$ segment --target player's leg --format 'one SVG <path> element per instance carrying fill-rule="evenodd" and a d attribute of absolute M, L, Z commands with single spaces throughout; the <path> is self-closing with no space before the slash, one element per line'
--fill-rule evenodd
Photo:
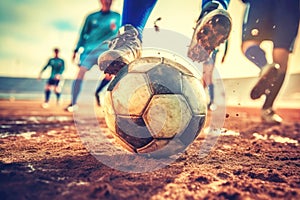
<path fill-rule="evenodd" d="M 250 93 L 250 97 L 253 99 L 257 99 L 259 98 L 267 92 L 269 87 L 273 84 L 274 80 L 274 77 L 276 77 L 278 73 L 278 71 L 279 65 L 274 62 L 275 63 L 268 64 L 264 50 L 261 49 L 259 45 L 260 43 L 256 41 L 245 41 L 242 43 L 242 47 L 244 55 L 260 69 L 260 77 L 252 89 Z"/>
<path fill-rule="evenodd" d="M 214 90 L 213 75 L 214 65 L 216 57 L 218 50 L 215 50 L 212 54 L 210 58 L 205 62 L 204 61 L 203 68 L 203 75 L 204 85 L 206 85 L 209 95 L 209 99 L 208 108 L 213 111 L 214 110 L 216 109 L 216 105 L 214 103 Z"/>
<path fill-rule="evenodd" d="M 104 80 L 103 78 L 101 82 L 96 90 L 95 94 L 96 100 L 98 106 L 101 106 L 99 93 L 100 93 L 105 86 L 111 81 L 112 77 L 113 76 L 109 74 L 105 74 Z"/>
<path fill-rule="evenodd" d="M 228 0 L 202 0 L 202 10 L 198 19 L 197 22 L 188 51 L 188 57 L 194 61 L 201 62 L 207 60 L 211 52 L 228 38 L 231 30 L 231 19 L 227 11 L 228 5 L 230 1 Z"/>
<path fill-rule="evenodd" d="M 92 47 L 87 46 L 84 51 L 80 55 L 79 66 L 79 70 L 76 78 L 73 82 L 72 89 L 72 96 L 71 103 L 64 109 L 67 111 L 72 112 L 78 109 L 77 101 L 81 90 L 84 77 L 87 71 L 89 71 L 93 66 L 97 64 L 98 56 L 101 53 L 107 49 L 107 44 L 101 43 L 96 47 L 90 48 Z"/>
<path fill-rule="evenodd" d="M 55 83 L 54 91 L 56 95 L 56 102 L 58 106 L 60 104 L 61 90 L 62 90 L 60 84 L 60 80 L 57 80 L 56 85 Z"/>
<path fill-rule="evenodd" d="M 51 84 L 51 79 L 49 79 L 47 84 L 46 84 L 45 88 L 44 92 L 45 90 L 45 99 L 43 105 L 42 103 L 42 107 L 46 109 L 47 108 L 49 107 L 49 100 L 50 98 L 52 85 Z"/>
<path fill-rule="evenodd" d="M 77 108 L 77 100 L 80 93 L 81 92 L 82 84 L 85 74 L 88 70 L 86 67 L 80 66 L 79 69 L 76 79 L 73 81 L 71 93 L 71 103 L 64 109 L 67 111 L 72 112 L 76 110 Z"/>
<path fill-rule="evenodd" d="M 266 95 L 265 104 L 264 102 L 262 113 L 262 120 L 266 122 L 273 123 L 280 123 L 283 119 L 273 111 L 272 107 L 284 82 L 288 66 L 288 61 L 289 55 L 293 50 L 293 46 L 295 39 L 297 35 L 299 23 L 299 10 L 298 12 L 299 5 L 299 1 L 291 1 L 287 3 L 283 1 L 277 1 L 273 3 L 275 3 L 274 22 L 275 20 L 276 29 L 274 32 L 273 41 L 274 45 L 273 54 L 273 61 L 280 66 L 277 76 L 273 77 L 273 81 L 272 85 L 268 88 L 268 92 Z"/>
<path fill-rule="evenodd" d="M 282 122 L 282 118 L 273 111 L 273 105 L 276 98 L 283 84 L 285 77 L 286 73 L 289 54 L 289 50 L 282 48 L 275 48 L 273 51 L 273 58 L 274 62 L 278 63 L 280 67 L 276 76 L 272 77 L 273 82 L 269 87 L 267 90 L 266 94 L 266 98 L 264 103 L 262 109 L 261 117 L 264 122 L 271 123 L 280 123 Z"/>
<path fill-rule="evenodd" d="M 138 30 L 139 34 L 138 38 L 142 39 L 142 34 L 143 30 L 152 11 L 157 2 L 157 0 L 149 0 L 145 1 L 137 0 L 124 0 L 123 10 L 122 15 L 122 26 L 129 25 L 127 24 L 131 25 Z"/>
<path fill-rule="evenodd" d="M 267 63 L 265 52 L 260 46 L 261 42 L 266 39 L 271 39 L 270 36 L 272 28 L 273 22 L 273 11 L 269 11 L 273 9 L 269 7 L 272 5 L 270 0 L 260 0 L 262 1 L 249 0 L 247 6 L 245 10 L 244 19 L 242 39 L 242 50 L 245 56 L 248 60 L 252 62 L 261 70 L 260 77 L 258 81 L 255 85 L 251 91 L 250 95 L 252 99 L 257 99 L 261 97 L 265 93 L 267 89 L 272 83 L 273 79 L 276 75 L 278 66 L 274 63 L 270 64 Z"/>
<path fill-rule="evenodd" d="M 120 69 L 140 56 L 141 46 L 142 33 L 146 23 L 157 1 L 158 0 L 149 0 L 145 1 L 137 0 L 125 0 L 123 5 L 122 20 L 122 27 L 120 28 L 118 36 L 114 39 L 111 42 L 109 51 L 105 52 L 99 56 L 98 61 L 99 68 L 106 73 L 113 74 L 117 74 Z"/>

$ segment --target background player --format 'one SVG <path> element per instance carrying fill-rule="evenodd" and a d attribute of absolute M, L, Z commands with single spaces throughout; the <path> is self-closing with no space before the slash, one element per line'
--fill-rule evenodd
<path fill-rule="evenodd" d="M 49 60 L 47 64 L 42 69 L 38 77 L 38 79 L 40 79 L 43 72 L 49 67 L 51 67 L 51 74 L 45 87 L 45 100 L 43 104 L 42 105 L 43 108 L 48 108 L 49 106 L 48 102 L 49 102 L 51 91 L 51 90 L 53 87 L 57 98 L 57 102 L 58 104 L 60 99 L 61 93 L 61 87 L 59 83 L 60 83 L 62 73 L 64 72 L 65 68 L 64 60 L 60 58 L 59 57 L 59 50 L 60 49 L 56 48 L 54 50 L 54 57 L 50 59 Z"/>
<path fill-rule="evenodd" d="M 214 89 L 213 76 L 213 72 L 215 65 L 216 56 L 219 50 L 217 49 L 213 51 L 209 59 L 203 63 L 203 84 L 207 89 L 209 94 L 209 98 L 208 109 L 212 110 L 212 111 L 216 109 L 216 105 L 214 103 Z"/>
<path fill-rule="evenodd" d="M 73 58 L 72 58 L 74 62 L 78 51 L 82 48 L 83 52 L 80 54 L 79 69 L 77 76 L 73 83 L 72 92 L 72 98 L 71 102 L 65 110 L 72 112 L 77 108 L 77 102 L 78 96 L 81 90 L 83 80 L 86 72 L 92 68 L 93 66 L 97 64 L 97 59 L 100 54 L 108 49 L 108 44 L 103 42 L 116 35 L 119 28 L 120 22 L 120 14 L 110 10 L 111 8 L 112 0 L 100 0 L 101 10 L 90 14 L 86 17 L 77 45 L 74 51 Z M 106 78 L 110 76 L 105 76 L 104 83 L 110 82 Z"/>
<path fill-rule="evenodd" d="M 268 123 L 282 123 L 282 118 L 273 111 L 273 104 L 283 84 L 287 69 L 289 54 L 293 49 L 293 44 L 297 35 L 299 20 L 299 0 L 242 0 L 247 5 L 245 15 L 243 27 L 242 46 L 242 50 L 245 56 L 257 66 L 261 69 L 260 79 L 251 91 L 251 99 L 257 99 L 264 95 L 265 95 L 265 101 L 262 107 L 261 116 L 262 121 Z M 265 40 L 269 40 L 273 42 L 274 47 L 272 53 L 273 60 L 271 64 L 268 63 L 265 55 L 265 51 L 260 47 L 261 42 Z"/>

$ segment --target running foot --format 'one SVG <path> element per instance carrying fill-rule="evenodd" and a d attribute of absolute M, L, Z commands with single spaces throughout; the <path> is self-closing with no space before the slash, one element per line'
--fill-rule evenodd
<path fill-rule="evenodd" d="M 283 120 L 282 119 L 281 117 L 272 110 L 272 108 L 267 108 L 269 109 L 262 109 L 261 114 L 262 123 L 263 122 L 269 124 L 281 124 Z"/>
<path fill-rule="evenodd" d="M 41 107 L 45 109 L 49 108 L 49 104 L 46 102 L 45 102 L 40 106 L 43 106 Z"/>
<path fill-rule="evenodd" d="M 62 105 L 62 100 L 57 100 L 56 103 L 57 107 L 58 106 Z"/>
<path fill-rule="evenodd" d="M 141 51 L 141 42 L 139 38 L 138 37 L 138 33 L 137 29 L 130 25 L 126 25 L 120 29 L 117 37 L 113 39 L 109 42 L 109 48 L 111 49 L 101 54 L 98 59 L 98 64 L 101 71 L 104 71 L 104 73 L 113 74 L 117 74 L 120 70 L 122 68 L 126 65 L 135 60 L 135 59 L 140 57 Z"/>
<path fill-rule="evenodd" d="M 226 10 L 223 9 L 221 5 L 217 3 L 212 2 L 204 7 L 198 20 L 194 32 L 191 43 L 188 50 L 188 57 L 192 59 L 193 61 L 202 62 L 207 60 L 211 52 L 228 38 L 231 30 L 231 18 Z"/>
<path fill-rule="evenodd" d="M 212 102 L 211 101 L 208 105 L 208 109 L 211 111 L 215 111 L 217 109 L 217 105 Z"/>
<path fill-rule="evenodd" d="M 78 106 L 77 105 L 73 105 L 72 104 L 68 105 L 65 109 L 66 110 L 64 111 L 71 112 L 71 113 L 78 110 Z"/>
<path fill-rule="evenodd" d="M 278 69 L 281 67 L 277 64 L 273 63 L 274 64 L 268 64 L 264 67 L 262 69 L 260 73 L 260 77 L 258 81 L 255 85 L 251 91 L 250 96 L 253 100 L 260 98 L 263 94 L 268 94 L 270 91 L 270 89 L 276 80 L 276 79 L 278 75 Z"/>

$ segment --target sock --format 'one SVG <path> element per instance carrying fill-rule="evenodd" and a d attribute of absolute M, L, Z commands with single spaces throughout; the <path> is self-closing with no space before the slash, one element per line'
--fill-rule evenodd
<path fill-rule="evenodd" d="M 209 0 L 202 0 L 202 10 L 208 3 L 215 2 L 216 2 L 222 5 L 224 9 L 226 9 L 227 10 L 230 0 L 213 0 L 215 1 Z"/>
<path fill-rule="evenodd" d="M 254 45 L 252 46 L 251 46 L 246 50 L 245 55 L 248 59 L 261 69 L 261 68 L 267 64 L 267 62 L 264 50 L 262 50 L 259 46 L 255 45 Z"/>
<path fill-rule="evenodd" d="M 210 98 L 210 103 L 213 103 L 214 101 L 214 84 L 210 84 L 207 86 Z"/>
<path fill-rule="evenodd" d="M 125 24 L 130 24 L 136 28 L 139 32 L 139 37 L 140 41 L 142 38 L 142 34 L 143 30 L 152 11 L 157 1 L 158 0 L 124 0 L 123 10 L 122 17 L 122 26 L 127 25 Z"/>
<path fill-rule="evenodd" d="M 79 94 L 81 90 L 82 84 L 82 79 L 75 79 L 73 83 L 72 92 L 72 105 L 75 105 L 77 103 L 77 99 Z"/>
<path fill-rule="evenodd" d="M 61 94 L 62 93 L 56 93 L 57 102 L 59 102 Z"/>
<path fill-rule="evenodd" d="M 273 106 L 273 104 L 283 84 L 285 77 L 285 73 L 279 73 L 275 81 L 274 82 L 274 86 L 270 88 L 270 93 L 266 95 L 265 104 L 264 102 L 263 109 L 267 109 Z"/>
<path fill-rule="evenodd" d="M 49 90 L 45 90 L 45 102 L 48 103 L 50 98 L 51 91 Z"/>
<path fill-rule="evenodd" d="M 110 82 L 110 80 L 104 79 L 103 79 L 100 84 L 96 91 L 96 94 L 100 93 L 103 88 Z"/>

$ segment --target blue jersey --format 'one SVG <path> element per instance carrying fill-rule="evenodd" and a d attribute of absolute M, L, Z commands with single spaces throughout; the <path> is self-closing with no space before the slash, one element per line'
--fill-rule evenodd
<path fill-rule="evenodd" d="M 120 24 L 120 14 L 112 11 L 107 12 L 99 11 L 98 11 L 87 16 L 79 38 L 79 40 L 75 49 L 76 53 L 80 47 L 84 47 L 84 51 L 90 51 L 94 49 L 102 43 L 107 40 L 116 35 L 118 31 Z"/>
<path fill-rule="evenodd" d="M 63 59 L 59 58 L 51 58 L 42 70 L 41 72 L 43 72 L 45 70 L 50 66 L 51 66 L 51 74 L 49 78 L 50 79 L 54 79 L 57 74 L 62 74 L 65 68 L 64 61 Z"/>

